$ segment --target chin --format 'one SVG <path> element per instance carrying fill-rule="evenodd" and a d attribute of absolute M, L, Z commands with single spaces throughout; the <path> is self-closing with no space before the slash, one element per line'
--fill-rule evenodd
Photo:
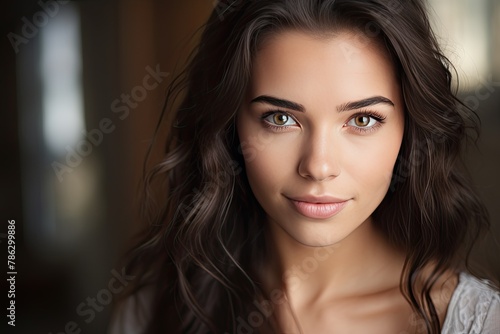
<path fill-rule="evenodd" d="M 311 247 L 325 247 L 334 245 L 340 242 L 343 238 L 333 231 L 328 232 L 321 229 L 310 228 L 308 231 L 303 231 L 291 230 L 280 226 L 288 236 L 298 243 L 304 246 Z"/>

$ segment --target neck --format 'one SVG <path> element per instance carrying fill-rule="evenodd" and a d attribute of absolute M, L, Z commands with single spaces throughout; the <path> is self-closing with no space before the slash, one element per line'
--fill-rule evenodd
<path fill-rule="evenodd" d="M 291 299 L 300 304 L 315 300 L 354 297 L 360 295 L 379 292 L 399 286 L 399 280 L 404 260 L 404 254 L 391 246 L 373 225 L 373 220 L 370 218 L 339 243 L 322 247 L 313 247 L 304 245 L 298 242 L 276 224 L 269 222 L 266 234 L 266 252 L 269 256 L 264 266 L 266 275 L 265 280 L 267 287 L 271 289 L 280 289 Z"/>

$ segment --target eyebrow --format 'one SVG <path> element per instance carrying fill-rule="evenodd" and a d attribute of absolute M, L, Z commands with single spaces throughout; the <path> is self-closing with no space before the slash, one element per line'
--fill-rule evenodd
<path fill-rule="evenodd" d="M 285 108 L 301 112 L 305 112 L 305 107 L 302 105 L 298 103 L 287 100 L 274 97 L 266 95 L 262 95 L 253 99 L 250 103 L 265 103 L 273 105 L 278 107 Z"/>
<path fill-rule="evenodd" d="M 371 97 L 355 101 L 348 102 L 341 105 L 337 107 L 337 112 L 342 112 L 359 109 L 378 104 L 386 104 L 394 107 L 394 103 L 389 99 L 380 95 Z M 265 95 L 261 95 L 251 100 L 250 103 L 265 103 L 273 105 L 279 107 L 293 110 L 301 112 L 305 112 L 305 107 L 298 103 L 284 99 L 278 98 L 271 96 Z"/>
<path fill-rule="evenodd" d="M 385 97 L 381 96 L 375 96 L 367 98 L 361 100 L 349 102 L 343 104 L 338 107 L 337 110 L 338 112 L 342 112 L 346 111 L 359 109 L 378 104 L 385 104 L 394 107 L 394 103 L 389 99 Z"/>

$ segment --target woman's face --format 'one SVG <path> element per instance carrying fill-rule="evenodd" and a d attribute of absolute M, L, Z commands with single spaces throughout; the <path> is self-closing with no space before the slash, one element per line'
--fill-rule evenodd
<path fill-rule="evenodd" d="M 248 95 L 237 117 L 237 128 L 249 182 L 255 196 L 267 214 L 268 222 L 282 229 L 295 240 L 308 246 L 324 246 L 336 243 L 348 236 L 367 220 L 381 202 L 387 192 L 403 136 L 404 122 L 403 103 L 397 78 L 389 57 L 374 41 L 367 43 L 367 39 L 354 34 L 342 33 L 332 37 L 322 38 L 299 32 L 283 32 L 268 40 L 257 53 L 254 61 Z"/>

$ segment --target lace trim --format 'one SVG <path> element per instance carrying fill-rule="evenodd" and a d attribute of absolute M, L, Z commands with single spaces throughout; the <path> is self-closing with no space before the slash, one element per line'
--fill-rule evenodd
<path fill-rule="evenodd" d="M 445 334 L 478 334 L 482 333 L 486 318 L 492 302 L 495 297 L 500 299 L 500 294 L 488 286 L 488 280 L 480 280 L 466 273 L 462 272 L 459 277 L 459 282 L 450 302 L 442 333 Z"/>

